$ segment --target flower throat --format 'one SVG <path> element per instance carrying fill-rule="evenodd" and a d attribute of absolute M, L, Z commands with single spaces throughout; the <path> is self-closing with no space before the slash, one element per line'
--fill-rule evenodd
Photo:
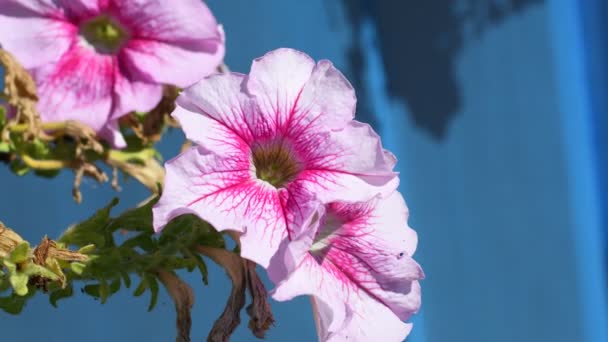
<path fill-rule="evenodd" d="M 295 178 L 301 169 L 300 164 L 292 154 L 289 148 L 279 143 L 277 144 L 259 145 L 252 149 L 253 165 L 254 165 L 257 178 L 265 181 L 277 188 L 280 188 Z"/>
<path fill-rule="evenodd" d="M 84 22 L 80 28 L 80 34 L 91 46 L 100 52 L 105 53 L 112 53 L 116 52 L 127 38 L 127 33 L 121 25 L 107 15 L 101 15 Z"/>

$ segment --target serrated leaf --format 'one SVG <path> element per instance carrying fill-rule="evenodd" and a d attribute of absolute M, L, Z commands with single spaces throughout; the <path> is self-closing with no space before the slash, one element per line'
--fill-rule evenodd
<path fill-rule="evenodd" d="M 28 260 L 29 257 L 30 247 L 29 243 L 26 241 L 22 241 L 24 242 L 19 243 L 11 252 L 8 258 L 12 263 L 18 264 L 22 263 Z"/>
<path fill-rule="evenodd" d="M 28 291 L 28 286 L 27 286 L 29 278 L 26 274 L 20 273 L 16 273 L 9 276 L 9 280 L 11 284 L 15 293 L 20 296 L 24 296 L 27 295 Z"/>
<path fill-rule="evenodd" d="M 120 248 L 130 248 L 139 247 L 147 252 L 153 252 L 156 248 L 156 242 L 148 235 L 144 234 L 140 234 L 127 240 L 121 244 Z"/>
<path fill-rule="evenodd" d="M 73 295 L 73 287 L 70 285 L 63 289 L 59 289 L 57 290 L 52 292 L 49 297 L 50 304 L 56 308 L 58 307 L 57 302 L 58 300 L 70 297 Z"/>
<path fill-rule="evenodd" d="M 113 232 L 120 229 L 131 231 L 139 231 L 153 234 L 152 221 L 152 208 L 158 200 L 157 196 L 142 206 L 127 211 L 122 214 L 113 220 L 107 229 Z"/>
<path fill-rule="evenodd" d="M 110 212 L 112 208 L 118 204 L 118 199 L 114 198 L 107 206 L 97 211 L 96 213 L 86 220 L 71 227 L 63 234 L 59 241 L 67 245 L 85 246 L 86 245 L 93 244 L 99 247 L 102 247 L 106 245 L 106 238 L 105 229 L 110 221 Z"/>

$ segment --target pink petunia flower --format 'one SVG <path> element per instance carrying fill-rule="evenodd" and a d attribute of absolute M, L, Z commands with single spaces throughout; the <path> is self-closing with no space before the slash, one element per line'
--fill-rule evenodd
<path fill-rule="evenodd" d="M 172 218 L 185 213 L 194 213 L 221 231 L 228 229 L 241 232 L 241 255 L 266 267 L 282 241 L 289 236 L 291 226 L 299 226 L 315 206 L 313 197 L 325 202 L 340 200 L 359 201 L 372 199 L 378 192 L 389 193 L 397 187 L 398 179 L 393 170 L 395 158 L 382 148 L 379 138 L 368 125 L 353 121 L 356 100 L 353 88 L 338 70 L 328 61 L 314 62 L 308 55 L 291 49 L 280 49 L 271 52 L 253 62 L 249 76 L 234 73 L 210 76 L 184 91 L 177 100 L 178 107 L 172 115 L 178 119 L 188 138 L 199 144 L 167 163 L 164 189 L 160 200 L 154 209 L 154 227 L 158 232 Z"/>
<path fill-rule="evenodd" d="M 0 45 L 15 56 L 23 66 L 31 72 L 37 84 L 39 99 L 38 109 L 44 121 L 78 120 L 88 125 L 119 146 L 125 144 L 117 130 L 117 119 L 131 111 L 149 111 L 161 100 L 163 83 L 185 88 L 211 73 L 223 59 L 224 51 L 223 31 L 207 7 L 199 0 L 164 1 L 160 0 L 0 0 Z"/>
<path fill-rule="evenodd" d="M 292 235 L 292 241 L 283 245 L 272 262 L 268 271 L 271 278 L 277 285 L 272 294 L 273 298 L 281 301 L 288 300 L 300 295 L 311 295 L 317 328 L 320 341 L 402 341 L 410 332 L 412 324 L 403 322 L 419 309 L 421 302 L 420 288 L 418 280 L 424 277 L 422 269 L 412 258 L 417 244 L 417 235 L 407 224 L 408 211 L 402 196 L 396 191 L 384 199 L 378 197 L 366 203 L 350 204 L 335 202 L 320 208 L 298 232 Z"/>

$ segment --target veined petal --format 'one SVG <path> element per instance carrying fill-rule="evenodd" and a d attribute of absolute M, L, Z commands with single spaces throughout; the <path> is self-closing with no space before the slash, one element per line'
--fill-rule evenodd
<path fill-rule="evenodd" d="M 76 40 L 78 28 L 62 18 L 63 15 L 59 8 L 54 5 L 52 1 L 5 1 L 0 5 L 0 44 L 2 48 L 12 53 L 25 68 L 33 68 L 57 61 L 70 47 Z"/>
<path fill-rule="evenodd" d="M 313 295 L 317 308 L 317 325 L 322 329 L 319 333 L 322 341 L 340 341 L 345 339 L 357 341 L 369 341 L 372 337 L 381 340 L 402 340 L 409 332 L 410 326 L 400 321 L 408 318 L 420 308 L 420 289 L 418 281 L 424 277 L 422 270 L 407 252 L 415 250 L 415 235 L 407 225 L 407 208 L 400 194 L 396 192 L 385 198 L 378 196 L 371 201 L 355 203 L 336 202 L 325 205 L 325 214 L 317 225 L 313 224 L 292 236 L 292 242 L 283 244 L 272 264 L 283 262 L 283 269 L 271 264 L 270 272 L 277 269 L 286 273 L 282 281 L 271 275 L 277 286 L 272 295 L 276 300 L 287 300 L 299 295 Z"/>
<path fill-rule="evenodd" d="M 169 84 L 174 84 L 180 87 L 187 87 L 202 79 L 202 78 L 215 72 L 218 66 L 224 58 L 225 50 L 223 31 L 220 27 L 216 36 L 192 43 L 188 42 L 182 43 L 174 43 L 142 38 L 135 38 L 129 41 L 121 52 L 121 57 L 134 75 L 143 80 L 150 82 Z"/>
<path fill-rule="evenodd" d="M 284 212 L 283 207 L 288 200 L 288 195 L 279 191 L 267 183 L 253 178 L 249 166 L 249 156 L 235 154 L 231 156 L 217 155 L 199 146 L 191 148 L 181 155 L 166 163 L 165 186 L 160 200 L 153 210 L 155 231 L 159 231 L 173 218 L 186 213 L 192 213 L 207 221 L 220 231 L 227 230 L 234 230 L 242 233 L 241 238 L 242 247 L 241 255 L 265 267 L 288 234 L 287 226 L 293 222 L 306 217 Z"/>
<path fill-rule="evenodd" d="M 247 83 L 247 90 L 255 96 L 263 114 L 272 118 L 276 127 L 286 135 L 295 136 L 307 130 L 326 130 L 342 128 L 347 122 L 353 118 L 356 100 L 353 88 L 343 75 L 328 61 L 324 60 L 315 65 L 314 61 L 304 53 L 295 50 L 283 48 L 270 52 L 253 62 Z"/>
<path fill-rule="evenodd" d="M 162 97 L 163 87 L 161 84 L 143 82 L 138 80 L 133 79 L 129 72 L 120 67 L 120 63 L 115 63 L 114 98 L 112 113 L 111 118 L 116 119 L 133 111 L 146 112 L 154 108 L 160 101 Z"/>
<path fill-rule="evenodd" d="M 250 144 L 256 139 L 270 137 L 276 133 L 273 125 L 268 118 L 260 113 L 255 101 L 242 91 L 245 76 L 237 73 L 212 75 L 183 91 L 177 101 L 178 106 L 184 108 L 175 112 L 174 116 L 182 123 L 182 127 L 188 139 L 196 142 L 209 149 L 222 148 L 212 141 L 217 135 L 222 136 L 229 135 L 245 144 Z M 212 131 L 207 130 L 212 127 Z"/>
<path fill-rule="evenodd" d="M 38 109 L 44 121 L 61 121 L 70 119 L 81 121 L 97 131 L 101 130 L 108 120 L 112 106 L 113 90 L 115 75 L 115 57 L 108 55 L 99 55 L 92 50 L 75 44 L 58 62 L 45 65 L 33 70 L 32 74 L 37 83 L 39 96 Z"/>
<path fill-rule="evenodd" d="M 152 0 L 142 0 L 122 1 L 114 0 L 110 11 L 122 24 L 129 28 L 130 39 L 120 53 L 120 57 L 134 75 L 143 81 L 166 84 L 172 84 L 182 87 L 187 87 L 214 72 L 223 59 L 225 51 L 223 28 L 219 26 L 207 6 L 201 0 L 183 0 L 176 2 Z"/>
<path fill-rule="evenodd" d="M 206 49 L 205 41 L 209 39 L 218 39 L 217 22 L 208 7 L 201 0 L 161 1 L 157 0 L 112 0 L 111 13 L 123 23 L 130 28 L 132 36 L 137 39 L 148 39 L 171 43 L 186 43 L 193 48 Z"/>
<path fill-rule="evenodd" d="M 294 188 L 304 188 L 316 194 L 319 199 L 325 203 L 333 201 L 348 201 L 353 202 L 369 200 L 379 193 L 387 195 L 394 191 L 398 185 L 398 176 L 393 170 L 395 162 L 394 157 L 382 148 L 379 138 L 369 125 L 353 121 L 341 130 L 312 135 L 302 135 L 293 143 L 306 161 L 306 168 L 290 186 Z"/>

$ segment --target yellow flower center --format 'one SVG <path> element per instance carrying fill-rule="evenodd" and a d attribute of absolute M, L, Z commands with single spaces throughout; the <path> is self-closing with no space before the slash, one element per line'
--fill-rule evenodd
<path fill-rule="evenodd" d="M 282 143 L 272 143 L 270 144 L 261 144 L 252 148 L 252 154 L 253 164 L 255 168 L 257 178 L 266 181 L 278 189 L 293 180 L 302 168 L 300 163 L 287 146 Z"/>
<path fill-rule="evenodd" d="M 80 34 L 91 46 L 100 52 L 105 53 L 112 53 L 117 51 L 128 37 L 126 30 L 118 23 L 110 17 L 106 15 L 100 15 L 83 23 L 80 28 Z"/>

